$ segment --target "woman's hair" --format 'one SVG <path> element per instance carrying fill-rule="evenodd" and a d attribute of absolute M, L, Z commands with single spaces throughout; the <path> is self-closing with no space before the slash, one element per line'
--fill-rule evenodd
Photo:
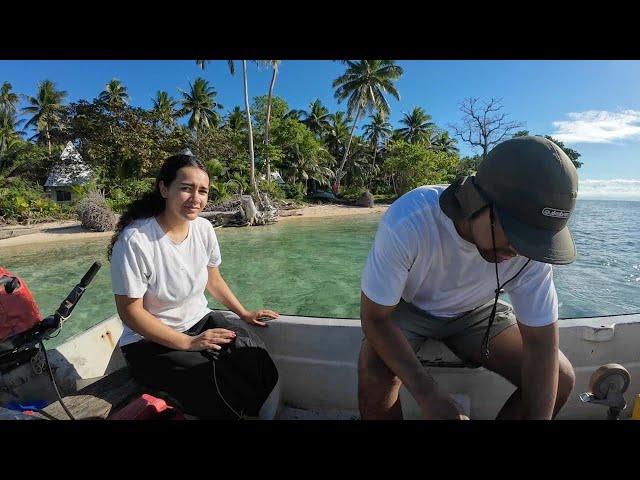
<path fill-rule="evenodd" d="M 108 249 L 108 259 L 111 259 L 113 247 L 122 232 L 129 224 L 138 219 L 151 217 L 159 214 L 165 210 L 166 202 L 160 192 L 160 181 L 164 183 L 165 187 L 169 188 L 170 184 L 175 180 L 178 170 L 184 167 L 196 167 L 202 170 L 206 173 L 207 171 L 202 162 L 192 155 L 184 154 L 178 154 L 169 157 L 164 161 L 156 178 L 154 189 L 150 192 L 145 193 L 139 198 L 130 203 L 125 209 L 118 222 L 115 231 Z"/>

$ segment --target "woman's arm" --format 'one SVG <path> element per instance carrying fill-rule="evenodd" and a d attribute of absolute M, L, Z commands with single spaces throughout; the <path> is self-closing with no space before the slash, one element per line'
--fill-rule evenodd
<path fill-rule="evenodd" d="M 235 332 L 220 328 L 207 330 L 197 336 L 190 336 L 177 331 L 163 323 L 153 315 L 143 308 L 143 298 L 132 298 L 122 295 L 115 295 L 115 300 L 119 316 L 128 327 L 151 341 L 176 350 L 203 350 L 207 349 L 220 350 L 220 345 L 232 342 L 235 337 Z"/>

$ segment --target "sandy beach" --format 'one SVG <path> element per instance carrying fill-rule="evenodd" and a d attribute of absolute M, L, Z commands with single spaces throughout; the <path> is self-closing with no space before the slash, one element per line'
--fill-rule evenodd
<path fill-rule="evenodd" d="M 0 240 L 0 248 L 4 247 L 62 241 L 69 241 L 81 239 L 109 238 L 114 232 L 92 232 L 85 229 L 81 226 L 79 221 L 63 221 L 31 226 L 40 230 L 38 232 L 7 238 Z M 288 222 L 303 218 L 315 218 L 357 215 L 366 215 L 379 214 L 386 211 L 389 205 L 376 205 L 372 208 L 342 205 L 328 204 L 307 206 L 299 209 L 285 210 L 280 210 L 278 222 Z M 0 227 L 2 231 L 13 230 L 18 231 L 26 227 L 15 226 L 17 227 Z M 261 228 L 259 227 L 247 227 L 251 228 Z"/>

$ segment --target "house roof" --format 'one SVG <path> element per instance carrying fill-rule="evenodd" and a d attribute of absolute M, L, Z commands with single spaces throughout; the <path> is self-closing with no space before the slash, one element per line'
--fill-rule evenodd
<path fill-rule="evenodd" d="M 69 141 L 66 146 L 61 155 L 60 160 L 51 170 L 47 179 L 44 185 L 46 187 L 59 187 L 86 184 L 90 180 L 92 172 L 75 148 L 72 142 Z"/>

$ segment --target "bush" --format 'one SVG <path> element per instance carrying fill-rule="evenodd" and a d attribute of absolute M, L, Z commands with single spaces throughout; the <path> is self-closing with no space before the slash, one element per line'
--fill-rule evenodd
<path fill-rule="evenodd" d="M 59 205 L 51 200 L 45 197 L 41 187 L 39 185 L 17 178 L 0 180 L 0 217 L 6 222 L 40 222 L 65 217 L 64 213 Z"/>
<path fill-rule="evenodd" d="M 302 201 L 304 197 L 304 188 L 302 184 L 292 184 L 286 183 L 280 187 L 284 193 L 286 198 L 295 200 Z"/>
<path fill-rule="evenodd" d="M 341 191 L 340 197 L 351 202 L 357 202 L 367 190 L 366 187 L 360 186 L 350 186 Z"/>
<path fill-rule="evenodd" d="M 78 215 L 83 227 L 93 231 L 110 231 L 114 229 L 116 224 L 116 218 L 114 213 L 108 204 L 102 192 L 95 190 L 90 192 L 78 203 L 77 210 Z"/>
<path fill-rule="evenodd" d="M 258 186 L 259 190 L 263 193 L 267 193 L 270 199 L 277 200 L 281 200 L 287 197 L 286 196 L 285 191 L 281 188 L 277 182 L 273 181 L 269 183 L 265 180 L 260 182 Z"/>

